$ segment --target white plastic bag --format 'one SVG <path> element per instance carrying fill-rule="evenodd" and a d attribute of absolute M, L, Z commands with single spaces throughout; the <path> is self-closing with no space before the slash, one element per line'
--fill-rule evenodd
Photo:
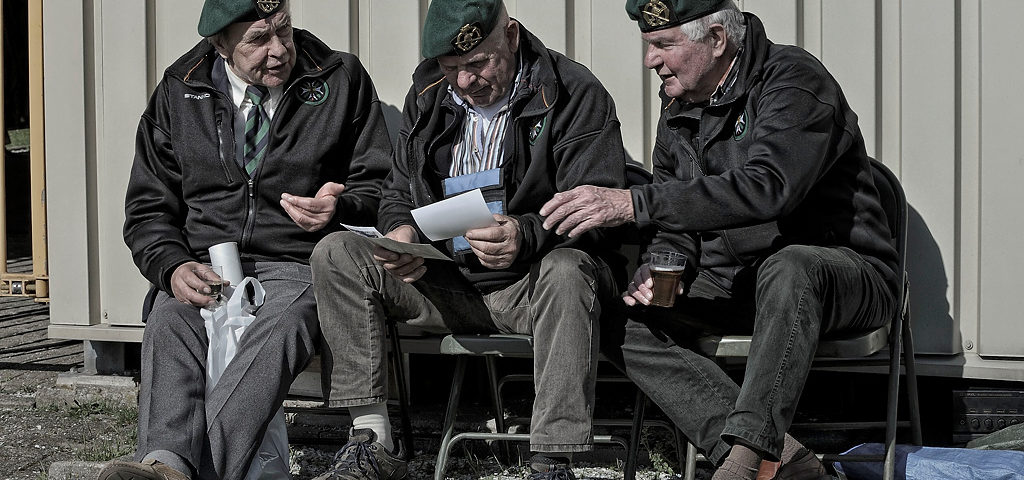
<path fill-rule="evenodd" d="M 236 286 L 225 287 L 227 302 L 213 310 L 201 309 L 209 341 L 207 360 L 207 372 L 206 395 L 210 394 L 228 365 L 236 355 L 239 342 L 246 329 L 256 318 L 254 312 L 264 303 L 265 291 L 259 281 L 251 277 L 246 277 Z M 283 406 L 275 415 L 268 426 L 263 440 L 245 478 L 247 480 L 290 480 L 290 476 L 288 440 Z M 247 295 L 247 290 L 252 290 L 252 296 Z"/>

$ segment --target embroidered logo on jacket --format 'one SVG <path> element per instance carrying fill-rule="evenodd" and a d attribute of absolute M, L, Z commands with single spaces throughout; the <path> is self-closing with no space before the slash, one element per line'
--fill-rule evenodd
<path fill-rule="evenodd" d="M 737 119 L 734 129 L 734 140 L 738 141 L 745 137 L 748 125 L 748 118 L 746 110 L 744 110 Z"/>
<path fill-rule="evenodd" d="M 529 133 L 529 141 L 531 145 L 534 145 L 537 139 L 543 131 L 546 125 L 547 117 L 542 117 L 532 128 Z"/>
<path fill-rule="evenodd" d="M 327 83 L 318 79 L 305 79 L 298 87 L 296 91 L 297 97 L 306 104 L 316 106 L 325 102 L 329 94 L 329 89 Z"/>

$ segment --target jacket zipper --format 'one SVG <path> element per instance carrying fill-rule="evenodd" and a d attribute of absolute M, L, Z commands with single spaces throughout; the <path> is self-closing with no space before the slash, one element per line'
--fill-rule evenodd
<path fill-rule="evenodd" d="M 217 115 L 217 119 L 216 126 L 218 142 L 218 156 L 228 184 L 232 182 L 233 177 L 230 171 L 228 163 L 224 153 L 225 145 L 223 131 L 223 118 L 221 115 Z"/>
<path fill-rule="evenodd" d="M 244 249 L 248 247 L 251 240 L 255 224 L 255 184 L 253 179 L 249 178 L 246 183 L 246 196 L 247 200 L 245 225 L 243 230 L 240 248 Z"/>

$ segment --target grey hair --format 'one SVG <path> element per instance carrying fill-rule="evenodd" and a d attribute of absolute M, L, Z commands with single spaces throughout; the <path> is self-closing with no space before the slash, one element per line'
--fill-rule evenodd
<path fill-rule="evenodd" d="M 724 28 L 727 36 L 727 40 L 730 46 L 739 46 L 743 43 L 746 31 L 745 24 L 745 18 L 733 0 L 729 0 L 722 9 L 697 19 L 688 22 L 680 26 L 681 31 L 693 42 L 702 41 L 709 35 L 711 24 L 721 24 Z"/>

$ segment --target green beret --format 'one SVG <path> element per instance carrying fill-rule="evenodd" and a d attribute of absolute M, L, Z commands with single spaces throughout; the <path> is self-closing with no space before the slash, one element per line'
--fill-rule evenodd
<path fill-rule="evenodd" d="M 627 0 L 625 8 L 631 19 L 638 21 L 641 32 L 649 32 L 683 24 L 720 10 L 729 0 Z"/>
<path fill-rule="evenodd" d="M 464 55 L 472 50 L 487 37 L 494 27 L 501 11 L 502 0 L 431 0 L 423 27 L 421 53 L 424 58 L 434 58 L 447 55 Z"/>
<path fill-rule="evenodd" d="M 198 26 L 198 33 L 204 37 L 211 37 L 232 23 L 254 21 L 271 16 L 284 4 L 284 0 L 205 0 Z"/>

